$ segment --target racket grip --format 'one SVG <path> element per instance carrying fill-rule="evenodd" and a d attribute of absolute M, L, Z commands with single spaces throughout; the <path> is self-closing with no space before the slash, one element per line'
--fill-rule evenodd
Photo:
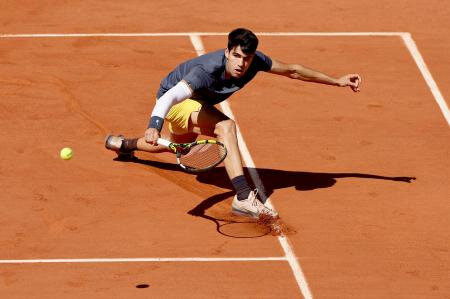
<path fill-rule="evenodd" d="M 158 138 L 157 142 L 159 145 L 163 145 L 164 146 L 169 147 L 169 146 L 172 142 L 169 141 L 161 138 Z"/>

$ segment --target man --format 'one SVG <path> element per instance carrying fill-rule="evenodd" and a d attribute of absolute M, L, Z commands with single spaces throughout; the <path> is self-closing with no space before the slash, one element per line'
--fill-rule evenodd
<path fill-rule="evenodd" d="M 180 64 L 162 80 L 158 91 L 156 104 L 152 112 L 148 126 L 143 138 L 126 139 L 122 136 L 107 136 L 105 143 L 106 148 L 116 151 L 120 155 L 132 154 L 136 150 L 140 150 L 154 153 L 168 150 L 157 143 L 164 121 L 168 121 L 170 136 L 165 138 L 177 143 L 194 141 L 199 134 L 215 137 L 227 147 L 228 154 L 224 162 L 227 173 L 236 192 L 232 204 L 232 211 L 237 214 L 257 219 L 262 213 L 277 218 L 277 213 L 267 207 L 257 199 L 257 190 L 252 191 L 244 175 L 237 139 L 235 122 L 213 106 L 224 100 L 243 87 L 255 76 L 259 70 L 300 80 L 344 87 L 348 86 L 355 92 L 359 91 L 360 75 L 352 74 L 338 78 L 334 78 L 297 64 L 286 64 L 275 60 L 256 50 L 258 45 L 258 39 L 250 30 L 238 28 L 228 34 L 228 48 L 203 55 Z"/>

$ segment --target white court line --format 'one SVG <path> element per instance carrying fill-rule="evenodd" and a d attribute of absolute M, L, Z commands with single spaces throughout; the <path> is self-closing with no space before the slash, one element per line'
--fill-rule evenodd
<path fill-rule="evenodd" d="M 170 33 L 59 33 L 37 34 L 0 34 L 0 38 L 41 38 L 64 37 L 156 37 L 191 36 L 225 36 L 229 33 L 221 32 L 174 32 Z M 402 32 L 255 32 L 256 35 L 263 36 L 401 36 L 408 33 Z"/>
<path fill-rule="evenodd" d="M 278 237 L 279 242 L 283 249 L 286 259 L 290 266 L 301 292 L 305 299 L 309 299 L 313 297 L 297 258 L 294 253 L 289 243 L 288 237 L 283 235 Z M 229 104 L 226 100 L 220 103 L 222 110 L 225 114 L 236 122 L 239 147 L 242 157 L 248 169 L 255 186 L 263 191 L 264 189 L 263 184 L 256 169 L 255 165 L 240 131 L 239 127 Z M 194 34 L 189 36 L 198 56 L 203 55 L 205 52 L 203 44 L 200 36 Z M 266 195 L 264 191 L 263 193 L 266 200 L 266 205 L 275 210 L 270 200 Z"/>
<path fill-rule="evenodd" d="M 208 258 L 195 257 L 191 258 L 100 258 L 78 259 L 35 259 L 13 260 L 0 260 L 0 264 L 15 264 L 38 263 L 115 263 L 138 262 L 221 262 L 264 261 L 286 261 L 286 257 L 265 257 L 257 258 L 253 257 L 243 258 Z"/>
<path fill-rule="evenodd" d="M 411 34 L 407 33 L 401 34 L 401 36 L 407 48 L 410 52 L 420 71 L 432 93 L 435 99 L 449 126 L 450 126 L 450 112 L 446 102 L 439 89 L 428 68 L 423 58 L 418 49 L 416 44 L 412 38 Z"/>

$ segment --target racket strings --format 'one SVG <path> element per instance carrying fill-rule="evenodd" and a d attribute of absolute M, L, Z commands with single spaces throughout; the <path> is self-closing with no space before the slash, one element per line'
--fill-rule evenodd
<path fill-rule="evenodd" d="M 226 154 L 226 149 L 222 145 L 218 144 L 210 143 L 204 144 L 197 144 L 191 147 L 189 152 L 180 156 L 180 163 L 187 167 L 197 169 L 207 169 L 216 165 L 222 161 Z"/>

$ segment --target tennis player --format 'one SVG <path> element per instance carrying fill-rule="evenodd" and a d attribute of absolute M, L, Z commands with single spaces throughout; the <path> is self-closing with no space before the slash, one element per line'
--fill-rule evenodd
<path fill-rule="evenodd" d="M 215 137 L 227 147 L 228 154 L 224 162 L 227 173 L 236 193 L 232 202 L 232 211 L 237 214 L 257 219 L 262 213 L 277 218 L 277 213 L 267 207 L 258 199 L 257 190 L 251 190 L 243 171 L 243 167 L 239 151 L 235 123 L 214 106 L 223 101 L 242 88 L 261 71 L 283 76 L 294 79 L 343 87 L 349 87 L 355 92 L 360 91 L 361 77 L 357 74 L 350 74 L 335 78 L 298 64 L 286 64 L 273 59 L 257 50 L 258 39 L 254 33 L 247 29 L 239 28 L 229 33 L 227 48 L 218 50 L 181 63 L 162 80 L 156 96 L 157 100 L 150 117 L 147 129 L 143 137 L 126 139 L 122 136 L 107 135 L 105 143 L 106 148 L 117 152 L 119 156 L 132 155 L 134 151 L 138 150 L 157 153 L 168 149 L 156 143 L 165 122 L 168 124 L 169 136 L 163 137 L 177 143 L 195 141 L 199 134 Z"/>

